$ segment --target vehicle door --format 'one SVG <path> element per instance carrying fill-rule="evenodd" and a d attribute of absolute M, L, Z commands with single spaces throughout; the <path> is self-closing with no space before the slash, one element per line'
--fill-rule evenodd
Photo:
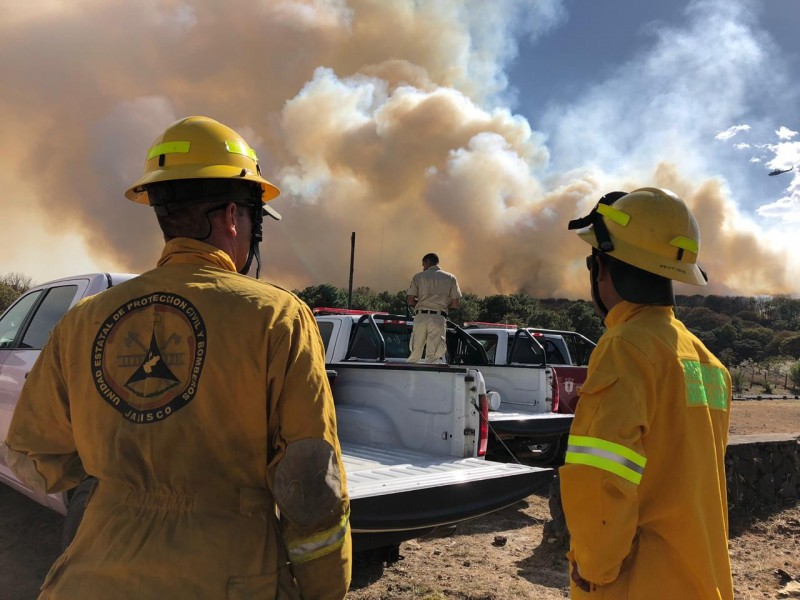
<path fill-rule="evenodd" d="M 61 282 L 51 287 L 31 290 L 18 299 L 0 318 L 0 445 L 5 441 L 13 412 L 25 381 L 50 334 L 53 327 L 72 305 L 82 297 L 88 285 L 88 280 L 72 280 Z M 18 482 L 5 464 L 4 453 L 0 453 L 0 479 L 18 488 Z"/>

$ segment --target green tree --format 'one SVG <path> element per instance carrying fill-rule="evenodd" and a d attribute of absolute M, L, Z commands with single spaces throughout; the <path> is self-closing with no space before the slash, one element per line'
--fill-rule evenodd
<path fill-rule="evenodd" d="M 743 326 L 739 333 L 739 339 L 743 339 L 752 340 L 759 343 L 763 350 L 770 342 L 774 335 L 774 331 L 766 327 L 760 326 L 747 326 L 745 323 L 738 319 L 734 319 L 734 321 L 742 324 Z"/>
<path fill-rule="evenodd" d="M 583 335 L 593 341 L 597 342 L 605 329 L 602 319 L 596 315 L 592 306 L 589 302 L 583 301 L 576 301 L 566 309 L 566 313 L 570 320 L 570 324 L 567 328 Z"/>
<path fill-rule="evenodd" d="M 347 293 L 344 291 L 330 284 L 322 284 L 307 287 L 303 290 L 295 293 L 312 308 L 320 307 L 343 308 L 347 308 Z"/>
<path fill-rule="evenodd" d="M 780 330 L 775 333 L 771 341 L 766 346 L 764 350 L 764 356 L 776 356 L 780 354 L 780 347 L 783 341 L 792 336 L 795 335 L 795 332 L 784 330 Z"/>
<path fill-rule="evenodd" d="M 735 327 L 729 323 L 712 330 L 716 338 L 715 345 L 715 350 L 711 351 L 721 350 L 727 347 L 731 347 L 736 340 L 738 339 L 739 335 Z"/>
<path fill-rule="evenodd" d="M 768 309 L 774 328 L 795 331 L 800 330 L 800 301 L 783 294 L 772 297 Z"/>
<path fill-rule="evenodd" d="M 778 348 L 779 354 L 782 356 L 789 356 L 795 359 L 800 358 L 800 333 L 795 333 L 786 337 L 779 343 Z"/>
<path fill-rule="evenodd" d="M 763 345 L 757 341 L 752 339 L 740 339 L 733 342 L 730 348 L 731 349 L 734 360 L 740 362 L 748 359 L 755 360 L 763 348 Z M 729 349 L 724 347 L 720 352 L 720 354 Z"/>
<path fill-rule="evenodd" d="M 368 287 L 365 286 L 361 286 L 353 289 L 351 309 L 373 311 L 383 310 L 380 301 L 379 296 Z"/>
<path fill-rule="evenodd" d="M 380 292 L 378 295 L 378 303 L 377 310 L 384 311 L 392 314 L 401 315 L 405 315 L 407 310 L 406 290 L 402 290 L 392 294 L 387 291 Z"/>
<path fill-rule="evenodd" d="M 29 277 L 21 273 L 13 272 L 0 276 L 0 314 L 22 294 L 33 286 L 33 280 Z"/>
<path fill-rule="evenodd" d="M 698 331 L 710 331 L 718 328 L 730 322 L 731 318 L 726 315 L 716 312 L 706 307 L 697 307 L 679 312 L 678 316 L 688 328 L 697 334 Z"/>
<path fill-rule="evenodd" d="M 719 360 L 728 368 L 732 367 L 737 362 L 735 353 L 732 349 L 726 348 L 721 351 L 716 355 Z"/>
<path fill-rule="evenodd" d="M 460 308 L 450 314 L 450 319 L 457 324 L 461 325 L 467 322 L 478 321 L 481 313 L 481 300 L 475 293 L 464 293 L 460 302 Z"/>
<path fill-rule="evenodd" d="M 794 392 L 800 391 L 800 361 L 793 363 L 790 369 L 789 376 L 790 381 L 793 388 Z"/>
<path fill-rule="evenodd" d="M 549 329 L 564 330 L 569 329 L 571 321 L 569 317 L 566 313 L 547 309 L 541 307 L 536 311 L 529 315 L 527 325 L 538 328 Z"/>
<path fill-rule="evenodd" d="M 506 322 L 510 319 L 518 323 L 526 323 L 527 311 L 525 306 L 520 304 L 518 296 L 498 294 L 484 297 L 478 319 L 480 321 L 494 323 L 502 323 Z"/>
<path fill-rule="evenodd" d="M 746 384 L 746 380 L 742 371 L 738 369 L 735 369 L 730 371 L 731 378 L 732 382 L 733 391 L 735 394 L 739 394 L 743 393 Z"/>

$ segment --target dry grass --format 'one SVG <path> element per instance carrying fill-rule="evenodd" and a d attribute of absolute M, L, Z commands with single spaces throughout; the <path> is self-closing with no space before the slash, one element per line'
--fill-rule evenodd
<path fill-rule="evenodd" d="M 800 505 L 795 505 L 751 525 L 741 533 L 731 538 L 730 550 L 737 599 L 748 600 L 776 598 L 778 593 L 790 579 L 800 580 Z"/>

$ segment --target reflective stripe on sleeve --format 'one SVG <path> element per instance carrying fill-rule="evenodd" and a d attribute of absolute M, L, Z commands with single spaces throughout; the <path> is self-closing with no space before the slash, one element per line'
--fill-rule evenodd
<path fill-rule="evenodd" d="M 570 435 L 565 460 L 566 464 L 580 464 L 593 467 L 613 473 L 637 485 L 640 483 L 647 459 L 643 456 L 622 445 L 592 437 Z"/>
<path fill-rule="evenodd" d="M 338 524 L 331 528 L 319 533 L 292 541 L 287 544 L 290 561 L 294 564 L 301 564 L 321 557 L 341 547 L 344 542 L 349 515 L 349 511 L 342 518 Z"/>

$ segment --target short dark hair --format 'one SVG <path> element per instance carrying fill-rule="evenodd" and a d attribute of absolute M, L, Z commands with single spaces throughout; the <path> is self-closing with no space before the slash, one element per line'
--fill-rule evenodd
<path fill-rule="evenodd" d="M 423 262 L 427 262 L 433 265 L 438 265 L 439 261 L 439 258 L 437 254 L 433 253 L 427 253 L 422 259 Z"/>
<path fill-rule="evenodd" d="M 263 193 L 260 184 L 246 180 L 210 178 L 208 179 L 188 179 L 159 182 L 147 185 L 147 192 L 150 203 L 156 210 L 157 214 L 162 214 L 183 209 L 186 206 L 196 204 L 231 202 L 239 204 L 253 204 L 260 203 Z"/>
<path fill-rule="evenodd" d="M 262 190 L 259 184 L 247 181 L 224 179 L 189 179 L 154 183 L 147 186 L 148 198 L 155 209 L 159 225 L 167 240 L 177 237 L 186 237 L 199 240 L 203 240 L 211 234 L 210 212 L 223 208 L 232 202 L 240 206 L 242 211 L 247 206 L 260 205 Z"/>
<path fill-rule="evenodd" d="M 211 213 L 226 208 L 231 202 L 206 202 L 208 203 L 186 205 L 182 210 L 175 211 L 165 215 L 157 215 L 157 220 L 166 240 L 178 237 L 185 237 L 203 241 L 212 233 Z M 243 205 L 237 204 L 237 209 L 241 215 L 250 209 Z"/>

